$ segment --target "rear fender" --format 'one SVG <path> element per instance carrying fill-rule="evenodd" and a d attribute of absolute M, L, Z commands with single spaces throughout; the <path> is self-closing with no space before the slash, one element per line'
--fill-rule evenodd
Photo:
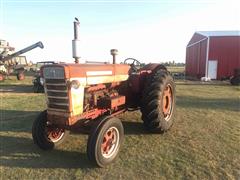
<path fill-rule="evenodd" d="M 140 90 L 141 92 L 145 86 L 147 79 L 151 77 L 151 75 L 155 74 L 158 70 L 163 69 L 161 70 L 166 70 L 167 72 L 167 68 L 164 65 L 155 63 L 151 64 L 148 64 L 142 68 L 140 69 L 139 86 L 139 91 L 141 94 Z"/>
<path fill-rule="evenodd" d="M 154 73 L 159 70 L 162 69 L 167 70 L 167 69 L 164 65 L 156 63 L 151 63 L 146 65 L 140 69 L 140 72 L 145 71 L 150 71 L 150 73 Z"/>
<path fill-rule="evenodd" d="M 141 92 L 145 86 L 145 85 L 147 78 L 153 74 L 155 74 L 158 70 L 163 69 L 163 70 L 167 70 L 167 68 L 163 65 L 155 63 L 151 63 L 153 64 L 148 64 L 141 68 L 138 72 L 139 73 L 134 73 L 130 75 L 129 80 L 129 86 L 131 90 L 132 93 L 136 94 L 141 93 Z"/>

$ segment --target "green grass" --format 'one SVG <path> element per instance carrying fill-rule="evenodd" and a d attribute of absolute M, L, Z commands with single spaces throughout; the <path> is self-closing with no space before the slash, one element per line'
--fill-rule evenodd
<path fill-rule="evenodd" d="M 3 81 L 0 81 L 0 87 L 6 85 L 30 85 L 32 84 L 32 80 L 35 78 L 32 76 L 25 75 L 25 79 L 26 80 L 22 81 L 17 80 L 17 77 L 12 75 L 8 77 Z"/>
<path fill-rule="evenodd" d="M 167 69 L 172 73 L 184 73 L 185 71 L 185 66 L 167 66 Z"/>
<path fill-rule="evenodd" d="M 177 81 L 177 108 L 175 122 L 171 130 L 164 134 L 151 134 L 144 131 L 142 127 L 141 117 L 139 112 L 130 112 L 120 115 L 119 118 L 123 119 L 123 123 L 125 130 L 125 140 L 118 159 L 112 164 L 105 168 L 97 168 L 92 166 L 87 159 L 86 152 L 87 135 L 71 134 L 64 144 L 52 151 L 43 151 L 39 149 L 33 144 L 31 136 L 31 126 L 38 113 L 46 108 L 45 103 L 45 98 L 43 94 L 35 94 L 30 91 L 30 84 L 27 79 L 23 85 L 13 84 L 20 87 L 20 91 L 16 87 L 14 92 L 1 92 L 0 155 L 0 175 L 1 179 L 192 179 L 238 179 L 240 176 L 240 118 L 240 107 L 239 96 L 240 88 L 221 83 L 204 84 L 197 82 Z M 12 87 L 12 85 L 8 87 L 5 81 L 5 85 L 0 87 L 4 91 Z M 28 92 L 21 91 L 24 86 Z"/>

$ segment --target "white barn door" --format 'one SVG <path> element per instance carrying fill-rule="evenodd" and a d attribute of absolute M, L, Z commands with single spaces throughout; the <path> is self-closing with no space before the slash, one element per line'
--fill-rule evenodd
<path fill-rule="evenodd" d="M 208 63 L 208 77 L 210 77 L 212 79 L 217 79 L 217 69 L 218 61 L 216 60 L 209 60 Z"/>

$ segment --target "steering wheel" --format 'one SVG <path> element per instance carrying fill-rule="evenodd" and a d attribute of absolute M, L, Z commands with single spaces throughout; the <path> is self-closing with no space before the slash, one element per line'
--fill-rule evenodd
<path fill-rule="evenodd" d="M 141 65 L 141 62 L 133 58 L 128 58 L 124 60 L 124 64 L 130 64 L 132 66 L 136 66 L 134 67 L 139 66 Z M 130 61 L 132 63 L 127 63 Z"/>
<path fill-rule="evenodd" d="M 129 73 L 132 74 L 130 73 L 134 73 L 138 72 L 139 68 L 140 70 L 140 65 L 141 65 L 140 61 L 137 60 L 133 58 L 128 58 L 124 60 L 124 64 L 129 64 L 131 68 L 130 67 Z"/>

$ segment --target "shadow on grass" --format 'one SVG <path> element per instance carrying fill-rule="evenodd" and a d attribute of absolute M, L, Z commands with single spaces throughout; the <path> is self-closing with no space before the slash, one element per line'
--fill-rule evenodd
<path fill-rule="evenodd" d="M 33 93 L 33 85 L 12 85 L 0 84 L 0 92 L 3 93 Z"/>
<path fill-rule="evenodd" d="M 240 102 L 238 98 L 236 96 L 235 100 L 234 98 L 223 99 L 225 98 L 202 98 L 191 96 L 177 96 L 177 106 L 180 106 L 184 108 L 189 108 L 208 109 L 219 109 L 233 111 L 239 111 L 240 109 Z"/>
<path fill-rule="evenodd" d="M 0 110 L 1 116 L 2 114 L 1 121 L 0 131 L 22 132 L 26 132 L 31 133 L 31 129 L 33 121 L 35 120 L 40 112 L 41 111 L 25 111 L 7 110 Z M 144 129 L 142 121 L 126 121 L 122 121 L 124 127 L 124 131 L 126 135 L 143 134 L 148 134 L 148 132 Z M 73 129 L 73 133 L 76 134 L 86 134 L 85 132 L 81 132 L 81 129 L 75 128 L 77 129 Z"/>
<path fill-rule="evenodd" d="M 81 169 L 90 168 L 95 168 L 96 166 L 92 165 L 88 159 L 86 153 L 56 149 L 49 151 L 44 151 L 38 148 L 33 142 L 32 138 L 20 137 L 19 138 L 18 133 L 26 133 L 31 134 L 31 130 L 32 124 L 34 120 L 40 112 L 34 111 L 24 111 L 4 110 L 6 118 L 1 120 L 0 132 L 13 132 L 15 136 L 4 135 L 0 135 L 0 155 L 1 153 L 0 161 L 2 166 L 12 167 L 29 168 L 83 168 Z M 129 122 L 123 121 L 124 130 L 126 135 L 149 134 L 143 127 L 142 122 Z M 82 133 L 75 133 L 80 135 Z"/>
<path fill-rule="evenodd" d="M 38 148 L 33 142 L 32 138 L 19 137 L 18 133 L 26 133 L 31 134 L 31 129 L 33 121 L 37 117 L 40 112 L 36 111 L 28 111 L 0 110 L 4 112 L 1 121 L 0 132 L 8 132 L 15 135 L 14 136 L 4 135 L 0 135 L 0 162 L 1 166 L 13 167 L 30 168 L 83 168 L 91 168 L 95 167 L 88 161 L 86 153 L 56 149 L 49 151 L 44 151 Z"/>
<path fill-rule="evenodd" d="M 10 118 L 5 121 L 3 126 L 0 127 L 2 131 L 16 132 L 16 135 L 14 137 L 6 136 L 0 136 L 0 143 L 1 147 L 0 152 L 1 155 L 0 160 L 2 166 L 14 167 L 35 168 L 83 168 L 81 169 L 90 168 L 95 167 L 88 161 L 86 153 L 84 153 L 73 151 L 69 151 L 57 149 L 50 152 L 48 151 L 43 151 L 33 144 L 32 138 L 17 137 L 17 132 L 21 131 L 24 132 L 31 133 L 31 128 L 33 120 L 37 117 L 38 112 L 24 111 L 17 111 L 5 110 L 6 117 L 16 116 L 16 118 Z M 203 98 L 192 96 L 177 96 L 177 107 L 189 108 L 208 109 L 218 109 L 234 111 L 239 111 L 240 104 L 238 99 L 230 98 L 226 99 L 222 98 Z M 142 122 L 134 121 L 123 121 L 124 130 L 126 135 L 134 135 L 149 134 L 143 127 Z"/>
<path fill-rule="evenodd" d="M 1 117 L 1 121 L 3 122 L 7 121 L 11 122 L 13 121 L 17 122 L 20 121 L 24 121 L 32 118 L 36 118 L 36 116 L 42 111 L 26 111 L 10 110 L 0 109 Z M 18 105 L 21 106 L 21 104 Z"/>
<path fill-rule="evenodd" d="M 142 122 L 134 121 L 122 121 L 124 129 L 125 136 L 126 135 L 136 135 L 151 134 L 151 133 L 144 129 L 143 123 Z"/>
<path fill-rule="evenodd" d="M 27 138 L 20 137 L 0 136 L 0 142 L 1 146 L 0 153 L 1 155 L 0 160 L 2 166 L 14 167 L 31 168 L 83 168 L 81 169 L 87 168 L 91 168 L 96 167 L 91 164 L 87 158 L 87 154 L 73 151 L 64 151 L 56 149 L 51 151 L 45 151 L 41 150 L 36 146 L 34 145 L 32 140 Z"/>
<path fill-rule="evenodd" d="M 41 111 L 24 111 L 10 110 L 6 110 L 0 109 L 1 118 L 0 125 L 0 132 L 4 132 L 9 131 L 18 133 L 19 132 L 24 132 L 31 133 L 31 129 L 33 122 L 40 112 Z"/>
<path fill-rule="evenodd" d="M 5 136 L 0 136 L 0 152 L 1 156 L 0 158 L 1 166 L 13 167 L 24 168 L 71 168 L 75 169 L 79 168 L 83 169 L 90 168 L 96 168 L 96 166 L 91 163 L 88 159 L 86 153 L 79 152 L 75 151 L 68 151 L 64 150 L 56 149 L 49 151 L 44 151 L 40 149 L 35 145 L 33 144 L 33 140 L 30 138 Z M 143 134 L 147 133 L 143 128 L 142 123 L 136 122 L 123 122 L 126 134 L 126 135 L 137 134 Z"/>

